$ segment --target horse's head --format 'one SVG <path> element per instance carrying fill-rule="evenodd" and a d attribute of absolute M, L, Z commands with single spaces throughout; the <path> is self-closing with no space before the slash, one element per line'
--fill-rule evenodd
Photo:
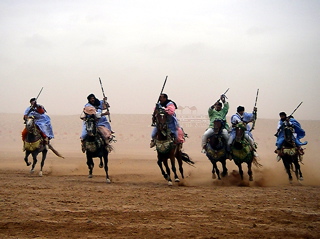
<path fill-rule="evenodd" d="M 162 133 L 165 137 L 166 136 L 168 128 L 167 121 L 167 114 L 164 109 L 160 108 L 156 109 L 155 110 L 154 115 L 154 119 L 156 124 L 157 130 L 158 133 Z"/>
<path fill-rule="evenodd" d="M 284 138 L 286 142 L 291 144 L 294 143 L 293 138 L 293 134 L 294 130 L 292 126 L 288 124 L 287 124 L 285 125 L 284 126 Z"/>
<path fill-rule="evenodd" d="M 247 128 L 246 127 L 246 123 L 242 122 L 238 123 L 235 127 L 235 133 L 236 131 L 235 139 L 238 143 L 240 141 L 244 138 L 244 134 Z"/>
<path fill-rule="evenodd" d="M 95 115 L 87 115 L 86 118 L 85 122 L 86 128 L 86 129 L 88 136 L 95 136 L 97 132 L 97 128 L 96 125 L 97 117 L 96 119 Z"/>
<path fill-rule="evenodd" d="M 214 120 L 213 125 L 213 129 L 215 137 L 216 136 L 221 134 L 224 122 L 221 120 Z"/>
<path fill-rule="evenodd" d="M 26 120 L 25 122 L 27 131 L 29 132 L 33 132 L 34 131 L 36 127 L 35 126 L 34 118 L 33 116 L 29 116 Z"/>

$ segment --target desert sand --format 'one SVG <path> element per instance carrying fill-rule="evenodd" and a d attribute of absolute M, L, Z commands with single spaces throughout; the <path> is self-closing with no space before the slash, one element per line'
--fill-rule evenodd
<path fill-rule="evenodd" d="M 201 137 L 208 124 L 207 116 L 192 115 L 179 115 L 180 123 L 189 136 L 184 145 L 184 150 L 195 162 L 194 168 L 184 163 L 185 179 L 170 187 L 162 176 L 156 162 L 156 152 L 149 148 L 151 126 L 151 115 L 112 115 L 112 126 L 116 134 L 117 142 L 113 144 L 115 150 L 109 154 L 109 172 L 111 183 L 106 183 L 104 170 L 98 167 L 99 161 L 95 159 L 94 177 L 89 179 L 85 155 L 81 151 L 79 138 L 81 130 L 81 122 L 78 115 L 59 116 L 55 115 L 51 116 L 55 137 L 52 141 L 54 148 L 66 158 L 59 158 L 50 151 L 46 160 L 42 178 L 38 174 L 41 163 L 37 164 L 35 174 L 30 174 L 30 169 L 23 161 L 24 156 L 20 134 L 24 126 L 21 115 L 0 113 L 0 210 L 0 238 L 193 238 L 320 238 L 320 166 L 319 153 L 320 121 L 300 121 L 307 134 L 304 139 L 308 141 L 301 169 L 305 180 L 300 182 L 295 179 L 290 185 L 282 163 L 276 161 L 274 135 L 278 119 L 258 119 L 253 133 L 258 146 L 258 152 L 262 168 L 253 168 L 254 181 L 249 183 L 244 164 L 245 178 L 242 183 L 232 160 L 226 163 L 230 174 L 220 181 L 211 177 L 212 164 L 200 150 Z"/>

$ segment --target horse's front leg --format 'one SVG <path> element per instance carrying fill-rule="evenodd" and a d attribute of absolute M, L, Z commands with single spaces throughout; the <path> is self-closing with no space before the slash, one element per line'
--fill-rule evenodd
<path fill-rule="evenodd" d="M 295 172 L 297 180 L 302 181 L 303 181 L 303 178 L 300 166 L 298 159 L 298 156 L 294 161 L 295 168 Z"/>
<path fill-rule="evenodd" d="M 221 159 L 221 163 L 223 170 L 223 171 L 221 175 L 223 177 L 227 176 L 228 174 L 228 170 L 226 166 L 226 159 L 225 157 L 222 161 Z"/>
<path fill-rule="evenodd" d="M 290 163 L 289 164 L 288 159 L 284 158 L 282 158 L 283 163 L 286 171 L 288 175 L 290 183 L 291 183 L 293 179 L 291 174 Z"/>
<path fill-rule="evenodd" d="M 166 169 L 167 175 L 167 179 L 169 187 L 170 186 L 172 186 L 172 182 L 170 174 L 170 169 L 168 164 L 168 160 L 164 160 L 163 163 Z"/>
<path fill-rule="evenodd" d="M 160 156 L 158 156 L 158 160 L 157 163 L 160 169 L 163 176 L 166 180 L 168 180 L 168 176 L 164 170 L 163 167 L 162 162 L 162 158 L 161 160 Z"/>
<path fill-rule="evenodd" d="M 48 151 L 45 149 L 42 151 L 42 156 L 41 165 L 40 169 L 39 176 L 42 176 L 44 174 L 42 172 L 44 164 L 46 157 Z"/>
<path fill-rule="evenodd" d="M 30 173 L 34 173 L 34 169 L 37 163 L 37 154 L 38 154 L 37 150 L 35 151 L 34 151 L 31 153 L 33 160 L 32 166 L 30 170 Z"/>
<path fill-rule="evenodd" d="M 248 169 L 249 181 L 253 181 L 253 177 L 252 166 L 252 161 L 247 163 L 248 167 Z"/>
<path fill-rule="evenodd" d="M 106 175 L 106 181 L 107 183 L 111 183 L 111 180 L 109 179 L 108 170 L 108 154 L 107 150 L 104 154 L 104 158 L 103 156 L 104 162 L 104 167 Z M 100 157 L 100 159 L 100 165 L 102 162 Z"/>
<path fill-rule="evenodd" d="M 221 180 L 220 175 L 220 174 L 219 170 L 217 166 L 217 162 L 213 159 L 210 159 L 211 162 L 213 167 L 212 170 L 212 179 L 216 179 L 217 175 L 218 177 L 218 179 Z"/>
<path fill-rule="evenodd" d="M 184 175 L 182 158 L 182 154 L 181 147 L 182 149 L 182 144 L 179 144 L 176 151 L 175 157 L 177 160 L 179 168 L 179 172 L 180 172 L 182 178 L 184 179 Z"/>
<path fill-rule="evenodd" d="M 27 166 L 30 166 L 31 164 L 32 163 L 28 161 L 28 158 L 31 152 L 27 151 L 26 151 L 25 155 L 24 160 Z"/>
<path fill-rule="evenodd" d="M 239 173 L 242 181 L 243 179 L 243 173 L 242 166 L 241 162 L 239 163 L 237 163 L 238 169 L 239 169 Z"/>
<path fill-rule="evenodd" d="M 92 174 L 94 166 L 93 157 L 87 153 L 87 164 L 89 171 L 89 173 L 88 178 L 92 178 L 93 175 Z"/>
<path fill-rule="evenodd" d="M 176 171 L 175 162 L 175 158 L 174 151 L 171 155 L 170 153 L 170 158 L 172 171 L 174 175 L 175 181 L 176 182 L 180 182 L 179 178 Z"/>

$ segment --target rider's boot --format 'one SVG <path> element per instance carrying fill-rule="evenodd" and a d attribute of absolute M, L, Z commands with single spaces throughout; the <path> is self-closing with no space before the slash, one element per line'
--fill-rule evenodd
<path fill-rule="evenodd" d="M 152 139 L 150 143 L 150 148 L 153 148 L 156 144 L 154 139 Z"/>
<path fill-rule="evenodd" d="M 301 148 L 300 146 L 298 147 L 297 148 L 299 155 L 304 155 L 304 151 L 303 148 Z"/>
<path fill-rule="evenodd" d="M 206 154 L 207 152 L 207 148 L 205 144 L 202 148 L 201 153 L 202 153 Z"/>

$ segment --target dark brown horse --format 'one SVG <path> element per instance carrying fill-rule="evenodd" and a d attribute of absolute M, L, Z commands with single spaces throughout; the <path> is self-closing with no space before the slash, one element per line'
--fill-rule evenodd
<path fill-rule="evenodd" d="M 188 163 L 193 163 L 187 154 L 182 152 L 182 143 L 178 144 L 176 143 L 173 135 L 172 135 L 167 123 L 167 113 L 162 109 L 156 109 L 154 113 L 154 118 L 155 124 L 157 128 L 156 139 L 155 138 L 156 144 L 157 156 L 158 160 L 157 163 L 159 167 L 164 178 L 168 181 L 168 185 L 172 185 L 172 182 L 170 174 L 170 169 L 168 163 L 169 158 L 171 162 L 171 168 L 175 178 L 175 182 L 181 182 L 177 174 L 175 164 L 175 159 L 177 159 L 178 164 L 180 173 L 182 178 L 184 178 L 183 164 L 183 160 Z M 165 169 L 166 170 L 162 169 L 164 164 Z"/>
<path fill-rule="evenodd" d="M 48 151 L 45 145 L 45 143 L 43 137 L 41 136 L 41 132 L 37 125 L 36 125 L 34 121 L 34 117 L 28 117 L 26 121 L 25 121 L 27 133 L 24 143 L 23 149 L 25 150 L 25 154 L 24 161 L 25 161 L 27 166 L 29 166 L 32 164 L 28 160 L 29 155 L 31 154 L 33 159 L 33 162 L 30 171 L 30 173 L 34 173 L 34 171 L 37 161 L 37 157 L 39 153 L 42 153 L 42 157 L 40 169 L 39 173 L 39 177 L 43 175 L 43 172 L 42 172 L 47 154 Z"/>
<path fill-rule="evenodd" d="M 304 180 L 303 179 L 302 173 L 300 167 L 299 161 L 303 160 L 302 159 L 302 155 L 300 155 L 299 151 L 295 143 L 293 134 L 294 128 L 290 125 L 284 125 L 284 141 L 279 155 L 283 162 L 286 171 L 289 177 L 289 181 L 292 182 L 292 178 L 291 171 L 295 172 L 296 178 L 300 181 Z"/>
<path fill-rule="evenodd" d="M 221 174 L 222 178 L 228 175 L 228 170 L 226 166 L 227 153 L 226 146 L 227 143 L 222 136 L 222 131 L 224 122 L 220 120 L 215 120 L 213 129 L 214 133 L 208 140 L 208 142 L 206 146 L 206 155 L 211 162 L 213 166 L 212 171 L 212 178 L 216 179 L 216 174 L 219 180 L 221 180 L 220 173 L 219 168 L 218 170 L 217 162 L 220 162 L 223 168 L 223 172 Z"/>
<path fill-rule="evenodd" d="M 254 156 L 254 150 L 246 138 L 245 139 L 246 124 L 242 122 L 239 122 L 235 127 L 235 139 L 231 146 L 231 152 L 232 158 L 235 163 L 238 167 L 241 178 L 243 181 L 243 176 L 242 163 L 246 163 L 248 167 L 248 169 L 249 181 L 253 181 L 252 163 L 253 163 L 257 166 L 261 166 L 257 161 L 257 160 Z"/>
<path fill-rule="evenodd" d="M 110 151 L 111 153 L 112 147 L 112 146 L 106 143 L 102 136 L 99 132 L 97 126 L 97 118 L 93 115 L 87 115 L 85 122 L 86 127 L 87 135 L 83 143 L 85 147 L 86 151 L 87 164 L 89 171 L 89 175 L 87 177 L 92 178 L 93 169 L 94 167 L 94 163 L 93 158 L 99 158 L 100 160 L 99 166 L 100 168 L 104 167 L 106 175 L 106 181 L 107 183 L 111 183 L 108 173 L 108 155 Z"/>

